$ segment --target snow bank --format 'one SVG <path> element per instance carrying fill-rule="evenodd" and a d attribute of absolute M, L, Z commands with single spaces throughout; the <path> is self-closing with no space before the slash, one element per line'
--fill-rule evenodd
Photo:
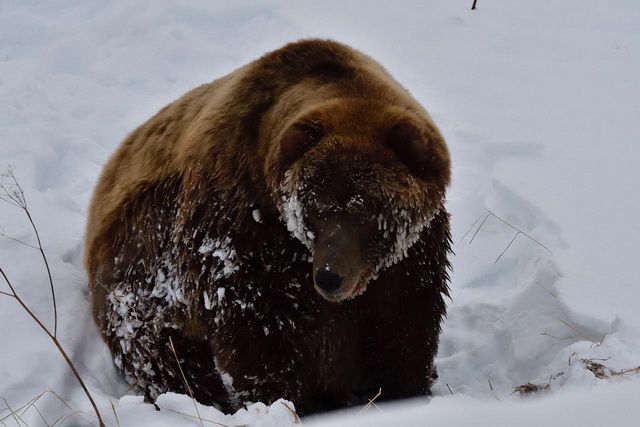
<path fill-rule="evenodd" d="M 125 395 L 128 389 L 114 369 L 112 359 L 93 324 L 81 259 L 86 208 L 102 164 L 129 131 L 186 90 L 223 74 L 288 41 L 311 36 L 331 37 L 350 44 L 377 58 L 424 103 L 444 133 L 453 155 L 454 179 L 447 206 L 452 213 L 455 248 L 452 297 L 437 361 L 440 375 L 432 401 L 412 401 L 403 406 L 327 418 L 327 425 L 421 425 L 430 422 L 506 424 L 629 425 L 639 411 L 630 399 L 638 396 L 638 378 L 629 374 L 625 380 L 597 378 L 582 360 L 597 359 L 613 371 L 640 365 L 640 274 L 637 268 L 640 212 L 638 156 L 640 152 L 640 87 L 636 81 L 640 70 L 640 10 L 635 0 L 575 2 L 480 0 L 476 13 L 469 10 L 470 2 L 415 1 L 389 5 L 361 1 L 291 2 L 244 2 L 156 1 L 144 7 L 133 1 L 6 2 L 0 2 L 0 169 L 11 164 L 23 187 L 50 261 L 57 287 L 60 337 L 112 425 L 114 420 L 109 401 L 113 401 L 122 425 L 200 425 L 195 419 L 171 411 L 195 413 L 191 399 L 171 394 L 161 397 L 161 411 Z M 90 407 L 50 342 L 12 300 L 0 295 L 0 394 L 15 409 L 50 387 L 77 410 Z M 0 265 L 35 312 L 50 326 L 52 314 L 45 273 L 36 251 L 9 239 L 0 239 Z M 290 425 L 289 411 L 277 402 L 269 407 L 257 404 L 232 418 L 200 405 L 201 414 L 228 424 Z M 22 213 L 0 202 L 0 232 L 31 244 L 35 240 Z M 70 411 L 50 392 L 36 402 L 49 423 Z M 512 389 L 529 382 L 549 387 L 546 398 L 525 403 Z M 32 408 L 23 415 L 32 426 L 43 422 Z M 67 422 L 82 423 L 77 414 Z"/>

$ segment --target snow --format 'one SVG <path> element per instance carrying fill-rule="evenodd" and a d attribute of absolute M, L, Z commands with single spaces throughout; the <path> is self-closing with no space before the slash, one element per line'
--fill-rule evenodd
<path fill-rule="evenodd" d="M 453 184 L 448 194 L 454 241 L 452 295 L 437 361 L 440 376 L 432 398 L 305 419 L 310 425 L 426 425 L 439 422 L 454 425 L 635 425 L 640 411 L 635 403 L 640 392 L 638 376 L 611 374 L 640 365 L 640 274 L 638 268 L 640 229 L 639 167 L 640 59 L 640 8 L 636 0 L 530 1 L 478 0 L 478 11 L 470 12 L 470 1 L 410 1 L 395 5 L 360 1 L 291 2 L 244 2 L 155 1 L 151 8 L 132 1 L 78 1 L 27 2 L 4 0 L 0 6 L 0 169 L 11 165 L 23 188 L 50 262 L 57 291 L 60 339 L 85 379 L 109 425 L 116 425 L 110 400 L 122 426 L 199 425 L 191 398 L 173 394 L 159 396 L 160 411 L 130 395 L 93 323 L 82 262 L 82 246 L 87 207 L 102 164 L 126 134 L 171 100 L 197 85 L 224 74 L 285 42 L 308 36 L 330 37 L 350 44 L 377 59 L 425 105 L 447 139 L 453 158 Z M 68 418 L 67 425 L 94 422 L 89 405 L 54 346 L 13 300 L 0 294 L 0 395 L 15 409 L 49 388 L 69 401 L 71 407 L 89 412 Z M 48 326 L 54 324 L 46 273 L 36 250 L 0 237 L 0 264 L 21 295 Z M 296 422 L 292 412 L 280 401 L 268 406 L 256 404 L 233 416 L 199 405 L 200 416 L 226 425 L 287 426 Z M 21 211 L 0 202 L 0 232 L 33 245 L 36 241 Z M 49 423 L 70 411 L 49 391 L 36 404 Z M 230 265 L 220 274 L 232 274 L 236 254 L 221 241 L 199 255 L 219 257 Z M 550 387 L 538 397 L 520 397 L 512 388 L 529 382 Z M 298 221 L 295 201 L 290 201 L 291 227 L 304 240 L 312 240 Z M 595 358 L 608 368 L 608 379 L 597 378 L 584 361 Z M 168 274 L 157 286 L 167 297 L 179 302 Z M 32 408 L 22 416 L 29 425 L 43 425 Z M 206 298 L 212 305 L 226 296 L 219 292 Z M 0 415 L 6 425 L 16 425 L 4 409 Z"/>

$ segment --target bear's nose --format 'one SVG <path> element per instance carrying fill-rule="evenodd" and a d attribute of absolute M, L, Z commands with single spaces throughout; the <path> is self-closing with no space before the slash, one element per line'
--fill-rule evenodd
<path fill-rule="evenodd" d="M 332 292 L 338 289 L 341 285 L 343 281 L 343 278 L 337 274 L 329 270 L 322 269 L 316 273 L 315 278 L 315 282 L 317 286 L 326 292 Z"/>

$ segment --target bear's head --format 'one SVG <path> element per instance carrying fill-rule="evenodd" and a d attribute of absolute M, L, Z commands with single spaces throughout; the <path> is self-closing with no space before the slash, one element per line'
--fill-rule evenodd
<path fill-rule="evenodd" d="M 291 234 L 308 247 L 313 257 L 312 273 L 316 290 L 327 300 L 336 301 L 351 298 L 364 292 L 368 283 L 382 271 L 404 258 L 421 233 L 443 206 L 446 188 L 450 179 L 450 163 L 448 151 L 443 138 L 426 113 L 372 101 L 338 99 L 321 104 L 303 112 L 287 122 L 273 137 L 265 160 L 265 172 L 275 203 Z"/>

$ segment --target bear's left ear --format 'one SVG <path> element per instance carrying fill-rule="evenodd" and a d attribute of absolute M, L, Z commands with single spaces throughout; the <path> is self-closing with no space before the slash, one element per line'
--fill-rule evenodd
<path fill-rule="evenodd" d="M 386 143 L 388 147 L 392 149 L 413 175 L 428 182 L 435 182 L 447 185 L 449 180 L 449 156 L 443 138 L 435 128 L 421 126 L 410 120 L 403 120 L 394 125 L 387 134 Z"/>

